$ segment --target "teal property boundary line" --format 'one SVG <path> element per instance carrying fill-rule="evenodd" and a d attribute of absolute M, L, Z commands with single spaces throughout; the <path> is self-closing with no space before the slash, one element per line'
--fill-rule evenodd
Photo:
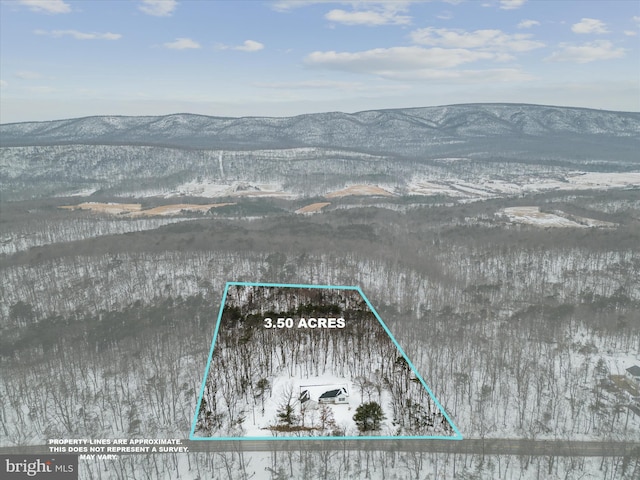
<path fill-rule="evenodd" d="M 304 440 L 321 440 L 325 441 L 338 440 L 408 440 L 415 439 L 462 440 L 463 436 L 408 357 L 396 340 L 378 313 L 359 286 L 312 285 L 298 284 L 261 283 L 243 282 L 227 282 L 224 290 L 206 366 L 188 440 L 197 441 L 259 440 L 283 440 L 287 441 Z M 359 436 L 295 437 L 195 437 L 195 430 L 200 409 L 212 360 L 214 348 L 217 338 L 228 291 L 230 286 L 271 287 L 317 289 L 332 289 L 357 291 L 362 297 L 411 369 L 413 373 L 425 389 L 455 433 L 453 436 Z"/>

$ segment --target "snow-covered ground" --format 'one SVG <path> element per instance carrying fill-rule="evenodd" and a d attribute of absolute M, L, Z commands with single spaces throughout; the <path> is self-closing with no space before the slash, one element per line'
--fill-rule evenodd
<path fill-rule="evenodd" d="M 563 227 L 586 228 L 586 226 L 555 214 L 541 212 L 539 207 L 510 207 L 504 209 L 501 211 L 511 222 L 529 224 L 544 227 Z"/>
<path fill-rule="evenodd" d="M 394 196 L 388 188 L 386 189 L 376 185 L 362 184 L 355 184 L 357 185 L 352 185 L 340 190 L 330 192 L 325 195 L 328 198 L 332 198 L 348 196 Z"/>
<path fill-rule="evenodd" d="M 287 376 L 280 376 L 273 379 L 272 384 L 272 395 L 265 400 L 264 414 L 262 413 L 260 404 L 251 406 L 251 412 L 244 424 L 246 437 L 273 437 L 268 427 L 276 424 L 278 410 L 281 405 L 283 393 L 289 390 L 293 392 L 293 404 L 296 415 L 301 416 L 304 410 L 304 418 L 303 425 L 312 427 L 318 424 L 321 406 L 318 402 L 320 396 L 327 391 L 342 388 L 348 392 L 347 404 L 324 404 L 329 408 L 337 426 L 346 436 L 354 436 L 358 434 L 353 418 L 356 409 L 363 401 L 361 392 L 353 381 L 331 374 L 322 375 L 305 378 L 294 378 Z M 303 406 L 299 399 L 301 392 L 309 390 L 311 405 Z M 323 433 L 308 432 L 294 435 L 279 432 L 278 437 L 297 436 L 295 437 L 316 436 Z M 382 405 L 388 418 L 392 409 L 387 405 L 389 400 L 388 394 L 384 394 Z"/>
<path fill-rule="evenodd" d="M 428 480 L 452 479 L 469 480 L 494 480 L 498 479 L 521 480 L 610 480 L 636 480 L 637 466 L 622 457 L 586 457 L 483 455 L 468 455 L 418 452 L 354 451 L 338 449 L 323 451 L 297 451 L 194 453 L 187 454 L 137 455 L 122 456 L 115 460 L 83 460 L 79 462 L 80 478 L 98 478 L 105 480 L 128 478 L 148 478 L 149 472 L 153 472 L 152 478 L 195 480 L 206 478 L 233 480 L 270 480 L 293 479 L 344 480 L 407 480 L 411 479 Z"/>
<path fill-rule="evenodd" d="M 584 217 L 571 216 L 571 218 L 562 215 L 563 212 L 548 213 L 540 211 L 540 207 L 534 206 L 519 206 L 517 207 L 510 207 L 502 209 L 499 213 L 505 216 L 511 222 L 515 223 L 526 224 L 542 227 L 561 227 L 578 228 L 601 227 L 613 227 L 615 224 Z"/>
<path fill-rule="evenodd" d="M 203 438 L 267 437 L 386 436 L 414 436 L 455 435 L 437 404 L 357 290 L 335 288 L 309 289 L 293 287 L 230 285 L 219 322 L 202 395 L 198 402 L 193 436 Z M 382 411 L 373 428 L 362 428 L 353 418 L 359 406 L 376 402 Z M 320 398 L 323 393 L 345 389 L 344 403 L 332 405 L 325 412 Z M 308 328 L 300 316 L 293 320 L 294 312 L 303 312 L 309 322 Z M 334 318 L 324 318 L 325 327 L 320 327 L 319 311 Z M 281 316 L 282 326 L 276 328 L 276 316 Z M 318 320 L 317 327 L 311 327 L 311 317 Z M 331 321 L 342 325 L 335 328 L 328 327 Z M 302 392 L 308 393 L 309 401 L 303 401 Z M 288 327 L 283 326 L 285 318 L 291 322 Z"/>
<path fill-rule="evenodd" d="M 640 186 L 640 172 L 610 173 L 590 172 L 578 173 L 568 177 L 567 180 L 572 184 L 586 189 L 617 188 L 636 186 Z"/>
<path fill-rule="evenodd" d="M 284 191 L 281 185 L 275 184 L 269 184 L 254 182 L 237 182 L 223 183 L 213 180 L 196 180 L 180 184 L 173 190 L 163 195 L 167 198 L 186 195 L 203 197 L 207 198 L 226 197 L 232 196 L 241 197 L 292 197 L 293 195 Z"/>
<path fill-rule="evenodd" d="M 415 195 L 442 195 L 474 200 L 549 191 L 576 190 L 601 190 L 640 187 L 640 172 L 627 172 L 623 173 L 611 172 L 606 173 L 574 171 L 563 176 L 538 174 L 530 176 L 520 176 L 508 179 L 495 176 L 482 175 L 474 181 L 457 177 L 453 175 L 449 178 L 436 178 L 414 177 L 407 186 L 409 193 Z"/>

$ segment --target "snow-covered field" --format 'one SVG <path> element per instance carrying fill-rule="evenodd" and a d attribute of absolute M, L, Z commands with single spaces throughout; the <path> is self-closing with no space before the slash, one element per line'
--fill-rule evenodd
<path fill-rule="evenodd" d="M 586 189 L 617 188 L 636 186 L 640 186 L 640 172 L 611 173 L 589 172 L 578 173 L 568 177 L 569 183 Z"/>
<path fill-rule="evenodd" d="M 517 207 L 509 207 L 501 210 L 499 213 L 505 216 L 510 222 L 537 226 L 542 227 L 561 227 L 578 228 L 601 227 L 612 227 L 616 224 L 583 217 L 572 217 L 573 219 L 561 215 L 562 212 L 550 213 L 540 211 L 540 207 L 532 206 L 521 206 Z"/>
<path fill-rule="evenodd" d="M 466 159 L 458 159 L 470 168 L 468 173 L 462 166 L 455 173 L 434 169 L 427 174 L 416 174 L 408 182 L 388 183 L 354 183 L 337 190 L 329 185 L 316 185 L 312 191 L 328 198 L 337 198 L 349 196 L 373 196 L 394 197 L 401 191 L 409 195 L 432 196 L 444 196 L 464 202 L 475 201 L 492 198 L 511 197 L 545 192 L 574 190 L 579 191 L 640 188 L 640 172 L 588 172 L 571 170 L 527 171 L 520 175 L 505 173 L 485 167 L 479 167 Z M 302 198 L 310 194 L 311 190 L 296 190 L 278 183 L 266 183 L 257 178 L 246 180 L 228 180 L 200 178 L 162 189 L 143 189 L 132 191 L 128 195 L 139 198 L 158 196 L 169 198 L 188 196 L 207 198 L 234 197 L 251 198 L 269 197 L 289 199 Z M 90 208 L 91 202 L 86 202 L 83 208 Z M 75 192 L 73 196 L 80 196 L 80 192 Z"/>
<path fill-rule="evenodd" d="M 329 409 L 337 427 L 348 436 L 354 436 L 358 434 L 353 419 L 356 407 L 362 403 L 362 395 L 353 381 L 332 374 L 326 374 L 305 378 L 294 378 L 287 376 L 280 376 L 273 379 L 272 384 L 273 394 L 265 401 L 264 414 L 259 405 L 253 405 L 251 414 L 244 424 L 247 437 L 274 437 L 268 427 L 277 423 L 278 402 L 283 392 L 290 390 L 294 393 L 294 405 L 297 415 L 304 413 L 303 425 L 311 427 L 317 424 L 319 420 L 321 406 L 318 402 L 320 396 L 327 391 L 340 388 L 344 388 L 348 393 L 346 404 L 325 404 Z M 311 398 L 309 406 L 303 406 L 299 399 L 301 392 L 308 390 Z M 297 436 L 315 436 L 319 434 L 311 432 L 293 435 L 279 432 L 278 437 Z M 387 412 L 391 411 L 389 406 L 383 407 L 387 400 L 382 408 Z"/>
<path fill-rule="evenodd" d="M 586 228 L 586 226 L 555 214 L 541 212 L 539 207 L 510 207 L 502 210 L 501 212 L 513 223 L 521 223 L 545 227 L 563 227 Z"/>
<path fill-rule="evenodd" d="M 434 178 L 416 177 L 410 181 L 407 187 L 410 194 L 417 195 L 440 195 L 463 198 L 469 200 L 476 200 L 549 191 L 578 190 L 601 190 L 640 187 L 640 172 L 627 172 L 623 173 L 611 172 L 607 173 L 574 171 L 560 176 L 556 173 L 551 175 L 520 176 L 506 179 L 496 175 L 492 176 L 483 175 L 474 181 L 459 178 L 454 175 L 449 178 Z"/>
<path fill-rule="evenodd" d="M 393 193 L 386 189 L 376 185 L 357 184 L 359 185 L 352 185 L 340 190 L 330 192 L 325 195 L 328 198 L 332 198 L 348 196 L 393 196 Z"/>
<path fill-rule="evenodd" d="M 281 185 L 275 184 L 269 184 L 254 182 L 239 182 L 221 183 L 215 180 L 195 180 L 180 185 L 173 190 L 163 195 L 167 198 L 186 195 L 203 197 L 207 198 L 226 197 L 292 197 L 293 195 L 284 191 Z"/>

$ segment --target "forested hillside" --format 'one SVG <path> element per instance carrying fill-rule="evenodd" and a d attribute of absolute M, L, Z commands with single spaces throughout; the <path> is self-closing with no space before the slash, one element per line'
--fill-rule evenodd
<path fill-rule="evenodd" d="M 638 114 L 536 106 L 466 106 L 307 116 L 290 119 L 216 119 L 184 115 L 159 118 L 97 118 L 2 126 L 0 243 L 0 447 L 44 444 L 48 438 L 188 438 L 225 285 L 229 281 L 358 286 L 364 292 L 465 438 L 484 438 L 636 441 L 640 436 L 638 393 L 624 379 L 625 369 L 640 362 L 640 173 L 637 162 Z M 584 467 L 599 478 L 638 478 L 638 456 L 597 458 L 517 457 L 425 453 L 345 452 L 338 449 L 316 452 L 190 454 L 185 456 L 125 457 L 108 464 L 108 474 L 93 463 L 81 465 L 88 478 L 128 478 L 148 467 L 181 478 L 251 478 L 256 469 L 276 479 L 300 476 L 343 479 L 369 474 L 373 478 L 423 478 L 429 474 L 467 478 L 574 478 Z M 258 368 L 245 392 L 258 392 Z M 253 144 L 240 145 L 240 138 L 254 138 Z"/>

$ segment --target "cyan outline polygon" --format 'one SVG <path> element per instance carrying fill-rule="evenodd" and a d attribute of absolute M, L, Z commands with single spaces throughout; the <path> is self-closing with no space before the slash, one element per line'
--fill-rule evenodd
<path fill-rule="evenodd" d="M 273 440 L 277 441 L 286 440 L 396 440 L 427 439 L 450 440 L 462 440 L 463 436 L 407 356 L 369 300 L 359 287 L 353 286 L 311 285 L 297 284 L 259 283 L 245 282 L 227 282 L 224 291 L 208 359 L 189 437 L 191 441 L 242 440 Z M 317 289 L 333 289 L 357 291 L 362 297 L 383 328 L 407 363 L 416 377 L 420 382 L 454 431 L 455 436 L 354 436 L 284 437 L 200 437 L 194 436 L 198 416 L 211 364 L 215 344 L 217 337 L 229 286 L 242 286 L 275 287 Z"/>

